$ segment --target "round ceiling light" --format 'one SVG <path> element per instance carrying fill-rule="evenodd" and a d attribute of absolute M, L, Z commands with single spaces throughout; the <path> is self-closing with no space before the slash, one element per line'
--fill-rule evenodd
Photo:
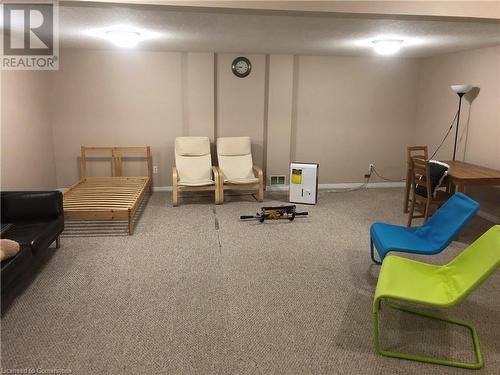
<path fill-rule="evenodd" d="M 401 49 L 403 42 L 403 40 L 397 39 L 382 39 L 380 40 L 373 40 L 372 43 L 376 53 L 382 55 L 392 55 L 396 53 Z"/>
<path fill-rule="evenodd" d="M 110 41 L 115 45 L 122 48 L 132 48 L 137 45 L 141 38 L 141 33 L 136 31 L 122 30 L 107 30 L 106 33 L 106 38 Z"/>

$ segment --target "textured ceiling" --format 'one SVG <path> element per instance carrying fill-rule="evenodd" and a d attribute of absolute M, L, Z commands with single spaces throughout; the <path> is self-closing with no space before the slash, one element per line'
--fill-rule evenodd
<path fill-rule="evenodd" d="M 98 4 L 81 6 L 60 5 L 60 38 L 62 47 L 81 48 L 115 48 L 110 42 L 96 36 L 100 32 L 117 26 L 141 29 L 150 39 L 142 41 L 136 48 L 141 49 L 164 51 L 271 53 L 322 55 L 364 55 L 373 53 L 370 47 L 370 39 L 384 36 L 406 40 L 400 55 L 407 57 L 424 57 L 451 52 L 500 44 L 500 22 L 490 21 L 481 22 L 403 19 L 333 16 L 306 15 L 250 12 L 242 10 L 190 10 L 167 7 L 149 7 Z"/>

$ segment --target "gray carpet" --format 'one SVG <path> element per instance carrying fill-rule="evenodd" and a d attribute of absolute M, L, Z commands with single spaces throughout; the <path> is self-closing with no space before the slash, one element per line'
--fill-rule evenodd
<path fill-rule="evenodd" d="M 369 225 L 376 220 L 404 224 L 407 216 L 402 213 L 402 189 L 371 189 L 346 193 L 320 193 L 318 206 L 307 207 L 311 216 L 292 222 L 271 222 L 263 224 L 239 221 L 239 215 L 255 213 L 261 205 L 250 196 L 228 196 L 225 205 L 215 207 L 207 197 L 183 199 L 180 207 L 171 208 L 169 193 L 156 193 L 152 196 L 132 237 L 64 238 L 60 250 L 55 250 L 18 298 L 12 302 L 2 318 L 2 368 L 66 368 L 77 374 L 452 374 L 467 371 L 378 356 L 373 350 L 371 306 L 378 271 L 369 258 Z M 468 333 L 461 329 L 427 322 L 422 319 L 383 310 L 382 337 L 385 348 L 473 360 Z M 458 307 L 445 311 L 447 315 L 468 320 L 477 326 L 486 366 L 479 373 L 497 373 L 500 366 L 500 271 L 496 273 Z M 447 261 L 493 224 L 477 218 L 464 231 L 451 247 L 438 256 L 426 257 L 425 261 L 439 263 Z M 287 197 L 269 194 L 265 204 L 283 204 Z"/>

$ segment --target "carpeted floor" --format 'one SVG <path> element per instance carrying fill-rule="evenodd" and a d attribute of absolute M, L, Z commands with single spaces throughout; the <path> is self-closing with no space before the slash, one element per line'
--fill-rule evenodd
<path fill-rule="evenodd" d="M 6 310 L 2 318 L 2 368 L 49 368 L 70 369 L 75 374 L 454 374 L 468 371 L 382 357 L 375 353 L 372 344 L 371 305 L 379 268 L 372 265 L 369 255 L 369 226 L 374 220 L 405 224 L 406 216 L 402 212 L 402 189 L 371 189 L 345 193 L 320 193 L 318 206 L 306 207 L 311 216 L 292 222 L 241 222 L 238 215 L 255 213 L 261 205 L 250 196 L 228 197 L 226 204 L 216 207 L 203 197 L 181 200 L 181 207 L 171 208 L 169 193 L 155 193 L 149 201 L 134 235 L 130 237 L 64 238 L 60 250 L 52 250 L 42 268 Z M 382 339 L 385 346 L 395 349 L 473 360 L 472 344 L 466 331 L 385 310 L 382 316 Z M 500 271 L 496 273 L 458 307 L 445 311 L 447 315 L 468 320 L 477 326 L 486 366 L 478 373 L 497 373 L 500 366 Z M 460 242 L 471 242 L 493 224 L 476 217 L 458 238 Z M 429 262 L 443 263 L 454 257 L 465 245 L 457 242 L 440 255 L 424 259 Z M 265 204 L 283 204 L 287 197 L 269 194 Z"/>

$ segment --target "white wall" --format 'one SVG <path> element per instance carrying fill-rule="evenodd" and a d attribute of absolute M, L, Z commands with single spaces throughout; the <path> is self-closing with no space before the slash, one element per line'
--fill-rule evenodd
<path fill-rule="evenodd" d="M 456 159 L 500 170 L 500 46 L 496 47 L 478 49 L 424 59 L 420 62 L 419 101 L 416 119 L 415 142 L 419 144 L 427 144 L 431 153 L 436 149 L 450 125 L 458 106 L 458 97 L 449 87 L 453 84 L 471 84 L 476 88 L 463 98 Z M 467 193 L 480 201 L 482 210 L 496 217 L 500 217 L 500 188 L 486 187 L 467 188 Z M 451 160 L 453 153 L 454 129 L 435 157 L 443 160 Z"/>
<path fill-rule="evenodd" d="M 50 80 L 49 73 L 37 71 L 1 71 L 1 78 L 1 190 L 42 190 L 53 189 L 57 188 L 54 158 L 54 149 L 50 113 L 51 104 L 49 96 L 50 92 Z"/>
<path fill-rule="evenodd" d="M 52 73 L 52 102 L 54 137 L 56 152 L 58 184 L 62 187 L 68 186 L 79 177 L 78 157 L 81 145 L 100 146 L 152 145 L 153 161 L 159 168 L 159 174 L 155 176 L 155 186 L 171 185 L 171 168 L 174 163 L 173 152 L 173 143 L 176 136 L 187 135 L 207 135 L 213 138 L 214 120 L 214 55 L 207 53 L 180 53 L 89 50 L 62 50 L 60 70 Z M 97 173 L 107 173 L 105 169 L 93 170 Z"/>
<path fill-rule="evenodd" d="M 369 163 L 374 163 L 381 174 L 393 179 L 403 178 L 405 173 L 405 148 L 411 144 L 428 144 L 431 151 L 436 147 L 449 125 L 457 104 L 457 98 L 448 87 L 454 83 L 472 83 L 480 89 L 471 106 L 465 100 L 462 115 L 459 159 L 500 169 L 500 46 L 429 58 L 423 60 L 374 57 L 335 57 L 244 54 L 252 61 L 252 73 L 244 79 L 235 77 L 231 71 L 231 63 L 239 54 L 187 53 L 103 50 L 62 50 L 59 72 L 2 72 L 2 174 L 6 188 L 41 188 L 70 186 L 79 176 L 78 156 L 81 145 L 152 145 L 154 164 L 159 166 L 159 174 L 155 176 L 155 186 L 170 186 L 174 137 L 182 135 L 207 135 L 214 141 L 216 136 L 250 136 L 253 142 L 254 162 L 272 174 L 287 174 L 290 159 L 320 162 L 320 183 L 362 182 Z M 499 216 L 499 194 L 496 188 L 469 189 L 482 204 L 485 210 Z M 436 157 L 443 159 L 451 158 L 452 135 Z M 30 150 L 20 148 L 19 144 L 30 144 Z M 19 166 L 31 168 L 27 175 Z"/>
<path fill-rule="evenodd" d="M 320 183 L 362 182 L 369 164 L 374 163 L 379 173 L 393 179 L 402 179 L 405 175 L 405 156 L 406 146 L 412 143 L 417 100 L 418 68 L 418 60 L 356 57 L 323 57 L 306 56 L 298 58 L 297 108 L 297 118 L 292 154 L 294 159 L 301 161 L 315 161 L 320 163 Z"/>
<path fill-rule="evenodd" d="M 244 78 L 240 78 L 234 75 L 231 69 L 232 61 L 243 54 L 217 54 L 217 118 L 216 131 L 217 137 L 250 136 L 252 140 L 252 148 L 254 163 L 262 167 L 264 159 L 264 134 L 266 71 L 265 55 L 245 55 L 251 62 L 252 67 L 251 74 Z"/>

